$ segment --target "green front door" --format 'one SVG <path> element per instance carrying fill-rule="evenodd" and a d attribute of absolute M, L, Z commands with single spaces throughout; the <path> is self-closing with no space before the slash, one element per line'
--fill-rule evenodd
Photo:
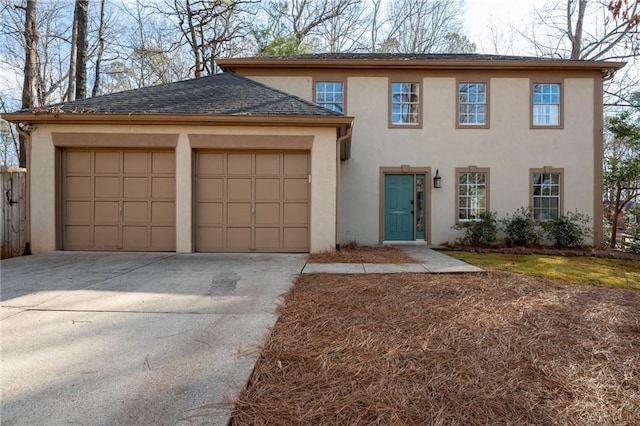
<path fill-rule="evenodd" d="M 385 226 L 384 239 L 388 241 L 392 241 L 413 240 L 414 238 L 414 175 L 385 175 Z"/>

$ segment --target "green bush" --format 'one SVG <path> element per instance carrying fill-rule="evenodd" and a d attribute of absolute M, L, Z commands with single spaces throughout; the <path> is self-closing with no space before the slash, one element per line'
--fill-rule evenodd
<path fill-rule="evenodd" d="M 540 236 L 536 230 L 533 222 L 530 208 L 521 207 L 511 216 L 499 221 L 502 223 L 505 234 L 505 243 L 509 246 L 529 246 L 539 244 Z"/>
<path fill-rule="evenodd" d="M 497 223 L 496 214 L 491 212 L 486 212 L 481 214 L 480 213 L 478 220 L 461 223 L 451 227 L 454 229 L 463 231 L 463 236 L 457 240 L 460 243 L 475 246 L 487 246 L 496 242 L 498 229 Z"/>
<path fill-rule="evenodd" d="M 630 251 L 633 253 L 640 254 L 640 227 L 636 227 L 634 234 L 634 238 L 631 243 L 630 246 Z"/>
<path fill-rule="evenodd" d="M 585 238 L 590 234 L 591 230 L 587 225 L 590 220 L 589 216 L 576 212 L 568 212 L 567 215 L 548 221 L 542 223 L 542 228 L 548 239 L 553 242 L 554 246 L 559 247 L 577 247 L 582 246 Z"/>

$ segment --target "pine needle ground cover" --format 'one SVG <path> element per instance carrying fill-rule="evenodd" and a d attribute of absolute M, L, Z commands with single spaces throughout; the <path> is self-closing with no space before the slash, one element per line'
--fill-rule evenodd
<path fill-rule="evenodd" d="M 410 263 L 416 263 L 416 260 L 412 258 L 397 247 L 389 246 L 365 246 L 354 243 L 348 243 L 338 251 L 325 252 L 310 254 L 308 257 L 308 263 L 395 263 L 399 264 Z"/>
<path fill-rule="evenodd" d="M 238 400 L 232 423 L 236 425 L 291 424 L 333 425 L 337 424 L 446 425 L 527 424 L 640 424 L 640 291 L 576 285 L 502 272 L 488 272 L 477 274 L 301 275 L 279 310 L 279 319 L 263 349 L 250 382 Z"/>

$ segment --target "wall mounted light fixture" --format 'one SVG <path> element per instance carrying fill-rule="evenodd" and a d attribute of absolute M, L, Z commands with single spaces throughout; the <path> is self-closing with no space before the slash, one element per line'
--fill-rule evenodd
<path fill-rule="evenodd" d="M 439 176 L 439 170 L 436 170 L 436 173 L 433 179 L 433 184 L 434 188 L 441 188 L 441 176 Z"/>

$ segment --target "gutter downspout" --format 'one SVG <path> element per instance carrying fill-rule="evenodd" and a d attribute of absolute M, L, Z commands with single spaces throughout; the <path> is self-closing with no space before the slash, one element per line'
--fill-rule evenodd
<path fill-rule="evenodd" d="M 352 129 L 350 125 L 346 130 L 346 133 L 342 136 L 338 137 L 336 141 L 336 203 L 335 226 L 335 246 L 336 250 L 340 251 L 340 196 L 341 160 L 341 147 L 343 142 L 351 138 L 352 134 Z"/>
<path fill-rule="evenodd" d="M 30 187 L 31 149 L 31 131 L 26 127 L 29 126 L 34 127 L 27 123 L 18 123 L 16 127 L 18 133 L 24 137 L 26 150 L 26 191 L 25 195 L 26 219 L 25 223 L 26 233 L 26 239 L 24 251 L 22 255 L 24 256 L 32 254 L 30 249 L 31 229 L 31 216 L 30 197 L 31 191 Z"/>

